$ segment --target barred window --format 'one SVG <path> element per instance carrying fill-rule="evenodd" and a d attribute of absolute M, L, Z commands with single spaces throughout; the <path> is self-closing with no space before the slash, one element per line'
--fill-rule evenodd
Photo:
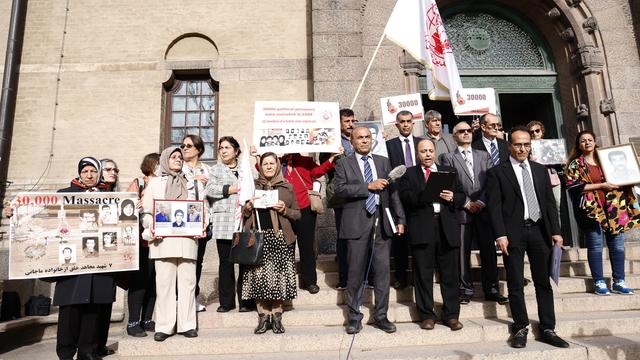
<path fill-rule="evenodd" d="M 164 142 L 165 146 L 174 145 L 178 146 L 182 144 L 183 136 L 192 134 L 201 136 L 206 150 L 201 157 L 202 161 L 214 161 L 217 155 L 216 146 L 217 141 L 218 97 L 218 83 L 207 75 L 174 76 L 165 85 L 165 121 Z"/>

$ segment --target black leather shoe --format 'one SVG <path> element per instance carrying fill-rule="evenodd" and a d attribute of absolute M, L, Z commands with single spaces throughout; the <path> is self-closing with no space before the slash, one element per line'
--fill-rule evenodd
<path fill-rule="evenodd" d="M 314 284 L 304 287 L 303 289 L 308 291 L 311 294 L 316 294 L 318 293 L 320 289 L 318 285 Z"/>
<path fill-rule="evenodd" d="M 94 355 L 96 355 L 99 357 L 105 357 L 111 355 L 113 355 L 115 352 L 116 351 L 105 346 L 99 348 L 94 351 Z"/>
<path fill-rule="evenodd" d="M 230 311 L 236 308 L 234 307 L 236 306 L 230 306 L 232 307 L 221 305 L 215 310 L 220 313 L 225 313 Z"/>
<path fill-rule="evenodd" d="M 528 333 L 528 329 L 526 328 L 522 328 L 513 334 L 510 341 L 510 346 L 514 348 L 522 348 L 526 347 L 527 337 Z"/>
<path fill-rule="evenodd" d="M 262 334 L 264 333 L 271 328 L 271 316 L 267 314 L 259 314 L 259 322 L 257 326 L 254 330 L 254 334 Z"/>
<path fill-rule="evenodd" d="M 273 333 L 277 334 L 281 334 L 285 332 L 285 329 L 282 323 L 282 313 L 273 313 L 271 319 L 271 325 Z"/>
<path fill-rule="evenodd" d="M 396 326 L 392 323 L 385 317 L 376 321 L 374 324 L 374 326 L 388 333 L 393 333 L 397 331 Z"/>
<path fill-rule="evenodd" d="M 545 329 L 542 333 L 539 340 L 553 346 L 563 348 L 568 348 L 569 344 L 564 340 L 557 335 L 554 330 L 549 329 Z"/>
<path fill-rule="evenodd" d="M 104 359 L 100 356 L 94 353 L 87 353 L 83 354 L 78 354 L 77 359 L 80 360 L 100 360 Z"/>
<path fill-rule="evenodd" d="M 397 290 L 401 290 L 407 287 L 408 285 L 406 280 L 404 281 L 400 281 L 396 280 L 392 285 L 393 288 Z"/>
<path fill-rule="evenodd" d="M 152 320 L 146 320 L 142 322 L 142 326 L 145 331 L 155 332 L 155 322 Z"/>
<path fill-rule="evenodd" d="M 355 320 L 350 320 L 346 328 L 347 335 L 348 334 L 355 334 L 359 333 L 362 329 L 362 326 L 361 321 Z"/>
<path fill-rule="evenodd" d="M 509 303 L 509 299 L 506 297 L 496 292 L 497 293 L 492 293 L 485 295 L 485 300 L 489 301 L 493 301 L 496 302 L 501 305 L 505 305 L 505 304 Z"/>
<path fill-rule="evenodd" d="M 154 335 L 154 340 L 160 342 L 165 341 L 171 335 L 164 333 L 160 332 L 156 332 Z"/>
<path fill-rule="evenodd" d="M 198 336 L 198 334 L 196 330 L 195 329 L 191 329 L 181 333 L 179 333 L 185 337 L 190 338 L 194 338 Z"/>
<path fill-rule="evenodd" d="M 471 297 L 470 295 L 462 294 L 464 295 L 460 295 L 459 300 L 460 304 L 465 305 L 470 303 Z"/>
<path fill-rule="evenodd" d="M 127 333 L 129 336 L 138 337 L 144 337 L 148 335 L 140 324 L 136 323 L 135 325 L 127 326 Z"/>

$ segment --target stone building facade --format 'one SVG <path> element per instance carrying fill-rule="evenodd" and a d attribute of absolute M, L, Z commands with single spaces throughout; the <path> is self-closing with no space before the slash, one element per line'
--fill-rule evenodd
<path fill-rule="evenodd" d="M 9 170 L 9 194 L 26 189 L 52 190 L 64 186 L 75 174 L 76 160 L 85 155 L 117 159 L 124 185 L 138 174 L 138 165 L 143 155 L 169 145 L 174 127 L 170 97 L 178 82 L 204 78 L 214 92 L 214 107 L 209 109 L 215 137 L 225 135 L 250 139 L 254 102 L 258 100 L 301 100 L 338 101 L 342 107 L 349 106 L 395 2 L 386 0 L 280 0 L 254 1 L 208 0 L 178 1 L 74 1 L 42 0 L 29 2 Z M 640 0 L 506 0 L 486 1 L 443 0 L 437 1 L 459 61 L 463 84 L 468 87 L 495 87 L 505 125 L 515 125 L 539 116 L 556 136 L 566 137 L 569 147 L 579 129 L 593 128 L 601 145 L 624 143 L 640 136 L 640 24 Z M 390 41 L 383 42 L 354 109 L 359 120 L 380 119 L 379 97 L 425 91 L 423 70 Z M 330 213 L 319 221 L 320 251 L 330 252 L 335 234 Z M 6 39 L 11 1 L 0 2 L 0 39 Z M 443 109 L 449 104 L 430 102 L 425 98 L 425 107 Z M 4 54 L 6 44 L 1 40 L 0 53 Z M 211 264 L 208 271 L 213 278 L 215 267 Z M 448 116 L 445 121 L 452 126 L 455 120 Z M 213 245 L 207 255 L 215 259 Z M 527 50 L 532 57 L 521 56 Z"/>

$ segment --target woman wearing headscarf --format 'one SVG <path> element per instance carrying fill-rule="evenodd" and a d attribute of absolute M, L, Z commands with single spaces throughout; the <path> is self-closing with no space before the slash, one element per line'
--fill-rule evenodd
<path fill-rule="evenodd" d="M 282 324 L 283 302 L 296 298 L 296 274 L 294 258 L 294 248 L 296 239 L 291 222 L 300 219 L 300 212 L 293 189 L 292 185 L 285 181 L 282 175 L 281 166 L 276 154 L 267 151 L 260 159 L 259 166 L 259 177 L 255 181 L 255 190 L 278 190 L 278 202 L 269 209 L 257 209 L 258 217 L 265 239 L 264 247 L 263 264 L 254 266 L 249 266 L 243 276 L 242 300 L 255 299 L 259 316 L 258 326 L 254 330 L 254 334 L 261 334 L 271 328 L 275 334 L 284 333 L 285 329 Z M 250 200 L 244 207 L 245 229 L 252 224 L 250 216 L 255 216 L 253 212 L 253 204 Z"/>
<path fill-rule="evenodd" d="M 56 352 L 60 359 L 72 359 L 77 350 L 79 360 L 100 358 L 114 352 L 103 346 L 101 333 L 105 329 L 104 318 L 111 313 L 111 307 L 116 295 L 116 283 L 113 274 L 102 274 L 98 273 L 42 279 L 56 282 L 53 305 L 59 306 Z M 70 186 L 59 190 L 58 192 L 85 192 L 104 191 L 107 187 L 101 180 L 101 175 L 102 170 L 100 162 L 94 157 L 85 157 L 78 162 L 78 177 L 72 180 Z M 105 326 L 108 330 L 108 322 Z"/>
<path fill-rule="evenodd" d="M 187 337 L 197 337 L 197 325 L 195 296 L 196 278 L 196 263 L 198 248 L 197 238 L 191 237 L 173 237 L 169 239 L 157 238 L 152 232 L 154 199 L 179 200 L 192 200 L 187 189 L 187 179 L 182 171 L 183 161 L 182 150 L 178 147 L 169 147 L 162 152 L 160 158 L 160 176 L 150 179 L 142 199 L 144 212 L 144 218 L 143 225 L 145 229 L 142 235 L 143 239 L 149 241 L 149 258 L 154 260 L 156 275 L 156 322 L 154 340 L 163 341 L 173 334 L 173 328 L 177 325 L 177 332 Z M 177 287 L 177 313 L 176 310 L 176 285 Z"/>

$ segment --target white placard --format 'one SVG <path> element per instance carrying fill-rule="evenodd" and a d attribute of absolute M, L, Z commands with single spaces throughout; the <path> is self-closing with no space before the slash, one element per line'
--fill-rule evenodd
<path fill-rule="evenodd" d="M 497 110 L 496 103 L 495 90 L 492 88 L 460 88 L 456 95 L 456 102 L 457 104 L 454 109 L 455 115 L 475 115 L 479 116 L 487 113 L 491 113 L 495 114 Z"/>
<path fill-rule="evenodd" d="M 340 145 L 340 130 L 339 107 L 338 103 L 332 102 L 277 101 L 257 101 L 255 104 L 253 130 L 253 143 L 260 154 L 270 151 L 280 154 L 289 153 L 312 152 L 320 152 L 337 153 Z"/>
<path fill-rule="evenodd" d="M 421 94 L 417 93 L 411 94 L 390 97 L 380 98 L 381 109 L 383 120 L 383 124 L 388 125 L 396 123 L 396 117 L 399 112 L 404 110 L 409 111 L 413 114 L 413 120 L 419 121 L 424 119 L 424 109 L 422 103 Z"/>
<path fill-rule="evenodd" d="M 253 203 L 255 208 L 259 208 L 263 209 L 270 208 L 278 203 L 278 190 L 256 190 L 255 193 Z"/>

